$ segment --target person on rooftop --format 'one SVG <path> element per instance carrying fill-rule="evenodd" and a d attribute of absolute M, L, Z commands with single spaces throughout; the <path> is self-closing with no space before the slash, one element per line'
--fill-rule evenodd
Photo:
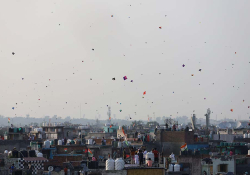
<path fill-rule="evenodd" d="M 157 164 L 158 162 L 158 153 L 159 153 L 155 147 L 152 152 L 153 154 L 154 152 L 154 159 Z"/>
<path fill-rule="evenodd" d="M 141 167 L 143 163 L 143 155 L 142 150 L 139 150 L 138 157 L 139 155 L 139 163 Z"/>
<path fill-rule="evenodd" d="M 152 167 L 153 160 L 152 162 L 151 158 L 149 158 L 148 162 L 147 160 L 147 165 L 148 167 Z"/>
<path fill-rule="evenodd" d="M 131 164 L 134 164 L 135 153 L 135 149 L 132 147 L 130 150 L 131 160 Z"/>

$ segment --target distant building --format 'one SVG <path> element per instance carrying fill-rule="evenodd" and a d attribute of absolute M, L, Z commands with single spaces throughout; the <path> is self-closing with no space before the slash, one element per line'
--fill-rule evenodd
<path fill-rule="evenodd" d="M 43 130 L 44 131 L 46 135 L 46 139 L 63 139 L 65 137 L 64 132 L 64 126 L 42 126 Z"/>

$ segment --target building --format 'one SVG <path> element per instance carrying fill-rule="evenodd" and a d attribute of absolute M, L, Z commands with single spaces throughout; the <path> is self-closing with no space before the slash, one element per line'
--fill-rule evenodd
<path fill-rule="evenodd" d="M 64 126 L 42 126 L 43 130 L 44 131 L 46 135 L 46 139 L 63 139 L 65 137 L 64 132 Z"/>

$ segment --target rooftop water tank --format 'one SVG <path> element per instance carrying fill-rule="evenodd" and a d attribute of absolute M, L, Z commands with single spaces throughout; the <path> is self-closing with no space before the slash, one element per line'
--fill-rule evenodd
<path fill-rule="evenodd" d="M 46 148 L 50 148 L 50 141 L 48 140 L 44 142 L 45 149 Z"/>
<path fill-rule="evenodd" d="M 51 140 L 50 143 L 50 145 L 54 145 L 54 140 Z"/>
<path fill-rule="evenodd" d="M 169 164 L 169 172 L 173 172 L 174 170 L 174 165 L 173 164 Z"/>
<path fill-rule="evenodd" d="M 115 161 L 113 159 L 109 159 L 107 160 L 106 161 L 106 170 L 114 170 L 115 168 Z"/>
<path fill-rule="evenodd" d="M 248 134 L 243 134 L 243 138 L 248 138 Z"/>
<path fill-rule="evenodd" d="M 58 140 L 58 145 L 62 145 L 62 140 Z"/>
<path fill-rule="evenodd" d="M 89 145 L 93 144 L 93 139 L 88 139 L 88 143 L 86 144 L 91 144 Z"/>
<path fill-rule="evenodd" d="M 119 141 L 118 144 L 118 148 L 121 148 L 122 146 L 122 142 Z"/>
<path fill-rule="evenodd" d="M 125 163 L 122 158 L 117 158 L 115 161 L 115 170 L 122 170 L 124 168 L 125 164 Z"/>
<path fill-rule="evenodd" d="M 150 157 L 151 159 L 154 163 L 154 154 L 152 152 L 148 152 L 146 155 L 146 163 L 147 165 L 148 161 Z"/>
<path fill-rule="evenodd" d="M 39 152 L 38 154 L 37 152 L 37 157 L 43 157 L 43 154 Z"/>
<path fill-rule="evenodd" d="M 70 144 L 71 143 L 71 139 L 68 139 L 67 142 L 68 143 Z"/>
<path fill-rule="evenodd" d="M 180 165 L 179 164 L 175 164 L 174 167 L 174 172 L 176 172 L 180 171 Z"/>

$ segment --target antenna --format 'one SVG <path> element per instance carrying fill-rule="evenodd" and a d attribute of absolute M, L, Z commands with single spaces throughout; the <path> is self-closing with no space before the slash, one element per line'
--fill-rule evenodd
<path fill-rule="evenodd" d="M 111 123 L 111 107 L 109 105 L 107 114 L 108 116 L 108 121 L 109 119 Z"/>

